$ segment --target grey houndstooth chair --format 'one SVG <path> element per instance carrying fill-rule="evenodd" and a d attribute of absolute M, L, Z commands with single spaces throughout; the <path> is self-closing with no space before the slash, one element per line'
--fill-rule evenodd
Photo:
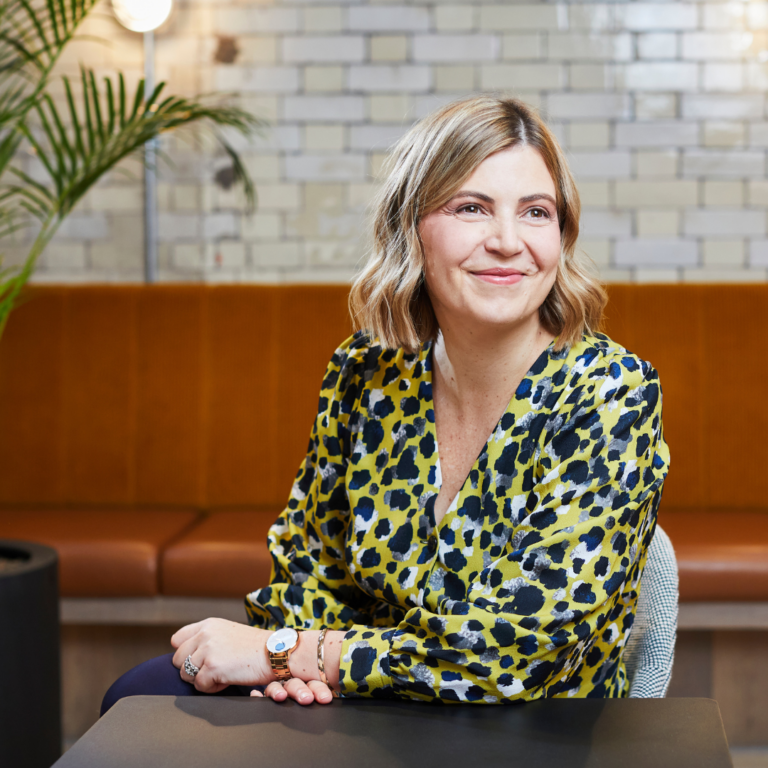
<path fill-rule="evenodd" d="M 649 550 L 645 568 L 641 578 L 641 586 L 634 625 L 626 645 L 624 657 L 630 686 L 629 698 L 661 698 L 665 696 L 671 678 L 678 618 L 678 571 L 674 550 L 667 534 L 657 525 Z"/>

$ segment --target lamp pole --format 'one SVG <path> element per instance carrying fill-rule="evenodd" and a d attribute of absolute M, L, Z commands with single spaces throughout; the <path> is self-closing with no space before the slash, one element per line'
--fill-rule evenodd
<path fill-rule="evenodd" d="M 170 14 L 173 0 L 112 0 L 113 11 L 119 22 L 126 28 L 134 32 L 143 33 L 144 68 L 144 97 L 147 102 L 155 88 L 155 47 L 154 30 L 164 23 Z M 144 143 L 144 282 L 151 283 L 157 282 L 158 272 L 158 232 L 157 179 L 156 174 L 158 142 L 155 138 Z"/>
<path fill-rule="evenodd" d="M 157 154 L 157 139 L 151 139 L 145 143 L 144 152 L 144 276 L 146 283 L 156 283 L 158 274 L 158 219 L 156 166 Z M 150 30 L 143 33 L 144 43 L 144 62 L 145 100 L 149 99 L 154 89 L 154 62 L 155 58 L 154 43 L 154 31 Z"/>

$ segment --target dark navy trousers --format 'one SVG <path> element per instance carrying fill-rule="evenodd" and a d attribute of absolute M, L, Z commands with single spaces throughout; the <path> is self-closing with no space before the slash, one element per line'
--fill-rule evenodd
<path fill-rule="evenodd" d="M 205 695 L 214 696 L 248 696 L 253 687 L 239 686 L 231 686 L 215 694 L 205 694 L 197 691 L 193 685 L 180 678 L 179 670 L 172 664 L 173 652 L 168 654 L 151 659 L 135 667 L 116 680 L 106 693 L 101 706 L 101 715 L 108 711 L 119 699 L 134 695 L 162 695 L 185 696 Z"/>

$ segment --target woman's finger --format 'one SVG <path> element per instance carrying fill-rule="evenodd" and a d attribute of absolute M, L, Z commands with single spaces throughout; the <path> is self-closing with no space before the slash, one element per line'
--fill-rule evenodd
<path fill-rule="evenodd" d="M 303 680 L 296 678 L 291 678 L 283 685 L 288 695 L 299 703 L 303 705 L 311 704 L 314 700 L 314 694 Z"/>
<path fill-rule="evenodd" d="M 172 659 L 173 665 L 180 669 L 183 669 L 185 659 L 189 656 L 198 657 L 198 666 L 205 660 L 199 657 L 202 655 L 198 652 L 198 644 L 196 636 L 192 636 L 183 643 L 177 647 Z"/>
<path fill-rule="evenodd" d="M 271 698 L 276 701 L 284 701 L 287 697 L 287 693 L 282 684 L 277 681 L 272 681 L 266 688 L 264 692 L 264 696 Z"/>
<path fill-rule="evenodd" d="M 191 663 L 200 670 L 194 675 L 188 673 L 185 668 L 186 656 L 180 666 L 180 675 L 181 679 L 198 687 L 197 684 L 197 678 L 202 670 L 203 661 L 199 657 L 196 661 L 193 654 L 190 659 Z"/>
<path fill-rule="evenodd" d="M 328 685 L 318 680 L 312 680 L 307 683 L 307 685 L 311 691 L 314 697 L 314 700 L 320 703 L 329 703 L 332 701 L 333 697 L 332 691 Z"/>
<path fill-rule="evenodd" d="M 228 687 L 227 683 L 218 682 L 208 667 L 202 666 L 192 682 L 197 690 L 202 693 L 213 694 L 217 693 Z"/>
<path fill-rule="evenodd" d="M 195 622 L 195 623 L 187 625 L 179 629 L 171 638 L 171 643 L 174 648 L 177 648 L 190 638 L 194 636 L 199 630 L 202 622 Z"/>

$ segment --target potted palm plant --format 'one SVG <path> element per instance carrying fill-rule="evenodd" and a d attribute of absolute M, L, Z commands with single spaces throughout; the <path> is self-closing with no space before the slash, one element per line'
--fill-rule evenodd
<path fill-rule="evenodd" d="M 66 77 L 62 77 L 65 99 L 58 107 L 52 93 L 55 66 L 64 48 L 76 38 L 79 27 L 99 0 L 0 0 L 0 336 L 39 258 L 68 214 L 97 181 L 126 157 L 141 151 L 146 143 L 164 133 L 195 124 L 207 125 L 231 159 L 236 176 L 243 184 L 250 205 L 254 199 L 254 187 L 237 153 L 217 129 L 229 129 L 248 136 L 258 133 L 264 121 L 237 107 L 216 105 L 203 98 L 192 100 L 175 96 L 163 96 L 164 82 L 146 94 L 142 79 L 133 93 L 128 92 L 122 73 L 98 81 L 92 69 L 81 68 L 79 89 Z M 2 241 L 17 230 L 32 225 L 34 236 L 22 266 L 2 269 Z M 24 145 L 37 155 L 45 180 L 34 178 L 14 162 Z"/>

